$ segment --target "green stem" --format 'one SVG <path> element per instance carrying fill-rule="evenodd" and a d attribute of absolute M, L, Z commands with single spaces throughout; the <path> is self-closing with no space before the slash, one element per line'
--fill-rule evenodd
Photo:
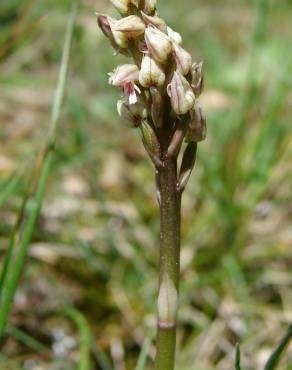
<path fill-rule="evenodd" d="M 167 158 L 164 162 L 164 167 L 158 172 L 158 184 L 160 192 L 161 201 L 160 208 L 161 235 L 160 256 L 160 284 L 158 304 L 157 347 L 155 366 L 155 370 L 173 370 L 175 361 L 176 333 L 176 317 L 177 301 L 179 286 L 180 262 L 180 221 L 181 197 L 177 189 L 177 163 L 176 158 Z"/>

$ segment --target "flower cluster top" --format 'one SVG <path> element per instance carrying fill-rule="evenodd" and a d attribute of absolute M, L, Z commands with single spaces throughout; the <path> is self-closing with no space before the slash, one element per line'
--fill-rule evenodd
<path fill-rule="evenodd" d="M 110 0 L 121 15 L 122 19 L 115 19 L 106 15 L 98 15 L 98 25 L 109 40 L 116 51 L 132 58 L 133 63 L 118 66 L 110 75 L 109 84 L 121 88 L 123 92 L 123 98 L 118 103 L 118 111 L 120 116 L 136 127 L 141 126 L 145 122 L 155 129 L 163 126 L 166 121 L 177 122 L 182 121 L 187 122 L 185 137 L 188 141 L 198 142 L 204 139 L 206 134 L 206 122 L 198 98 L 203 88 L 203 76 L 202 63 L 193 63 L 191 55 L 182 46 L 182 36 L 169 27 L 166 23 L 158 14 L 156 7 L 156 0 Z"/>

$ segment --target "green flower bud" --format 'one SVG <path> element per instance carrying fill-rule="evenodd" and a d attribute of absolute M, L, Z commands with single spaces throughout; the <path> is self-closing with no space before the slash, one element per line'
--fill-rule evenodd
<path fill-rule="evenodd" d="M 152 156 L 159 158 L 160 152 L 160 147 L 159 142 L 155 133 L 152 127 L 150 126 L 146 120 L 144 120 L 140 126 L 142 134 L 143 140 L 144 145 L 148 153 Z"/>

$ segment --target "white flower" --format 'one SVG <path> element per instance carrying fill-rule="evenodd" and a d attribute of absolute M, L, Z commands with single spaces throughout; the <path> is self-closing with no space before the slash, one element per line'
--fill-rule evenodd
<path fill-rule="evenodd" d="M 140 89 L 138 87 L 135 83 L 139 78 L 139 70 L 137 66 L 132 64 L 126 64 L 117 67 L 113 72 L 109 73 L 110 78 L 109 79 L 109 84 L 119 87 L 123 90 L 129 101 L 129 104 L 135 104 L 137 101 L 137 96 L 136 92 L 141 93 Z"/>
<path fill-rule="evenodd" d="M 168 36 L 157 28 L 151 25 L 146 28 L 145 33 L 145 40 L 147 47 L 148 50 L 150 54 L 156 61 L 160 63 L 164 63 L 167 61 L 168 57 L 172 50 L 172 45 L 170 40 Z"/>

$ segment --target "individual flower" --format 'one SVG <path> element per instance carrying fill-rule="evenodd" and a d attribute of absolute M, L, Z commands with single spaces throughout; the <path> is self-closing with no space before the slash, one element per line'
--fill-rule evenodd
<path fill-rule="evenodd" d="M 130 38 L 134 38 L 144 33 L 145 29 L 145 25 L 141 19 L 141 18 L 135 15 L 131 15 L 129 16 L 121 19 L 115 23 L 115 30 L 119 32 L 122 32 L 128 39 Z"/>
<path fill-rule="evenodd" d="M 97 16 L 97 22 L 104 35 L 109 38 L 111 44 L 116 51 L 121 53 L 127 56 L 129 56 L 129 50 L 125 48 L 128 46 L 128 41 L 126 37 L 121 34 L 118 33 L 118 31 L 115 31 L 115 38 L 112 29 L 116 20 L 105 15 L 101 14 Z M 116 41 L 117 39 L 118 43 Z"/>
<path fill-rule="evenodd" d="M 190 112 L 191 120 L 188 127 L 187 134 L 187 141 L 199 142 L 205 140 L 206 136 L 206 119 L 201 103 L 197 100 L 193 108 Z"/>
<path fill-rule="evenodd" d="M 192 63 L 192 58 L 190 54 L 184 49 L 180 46 L 174 42 L 173 43 L 173 52 L 177 67 L 177 68 L 183 75 L 187 75 L 190 70 Z"/>
<path fill-rule="evenodd" d="M 179 71 L 175 71 L 172 79 L 170 83 L 167 88 L 167 92 L 170 98 L 172 107 L 175 113 L 179 115 L 185 114 L 194 106 L 195 100 L 195 96 L 192 90 L 190 85 L 186 79 Z"/>
<path fill-rule="evenodd" d="M 172 28 L 168 26 L 167 29 L 167 33 L 169 37 L 171 40 L 172 41 L 180 45 L 182 42 L 182 38 L 180 34 L 172 29 Z"/>
<path fill-rule="evenodd" d="M 127 48 L 128 46 L 128 39 L 124 33 L 116 29 L 116 26 L 119 21 L 116 20 L 116 19 L 109 17 L 108 18 L 109 26 L 110 26 L 113 38 L 116 44 L 121 48 Z"/>
<path fill-rule="evenodd" d="M 171 52 L 172 48 L 172 45 L 170 40 L 168 36 L 157 28 L 151 25 L 146 28 L 145 33 L 145 41 L 149 52 L 152 57 L 158 62 L 163 64 L 167 61 L 168 57 Z"/>
<path fill-rule="evenodd" d="M 167 26 L 164 20 L 156 15 L 154 16 L 147 15 L 147 14 L 142 11 L 141 10 L 141 14 L 144 21 L 147 25 L 152 25 L 156 27 L 163 32 L 166 32 L 167 30 Z"/>
<path fill-rule="evenodd" d="M 148 88 L 154 86 L 158 87 L 163 85 L 165 81 L 165 74 L 163 70 L 159 65 L 154 59 L 147 55 L 146 54 L 143 58 L 139 75 L 139 81 L 142 86 Z"/>
<path fill-rule="evenodd" d="M 123 100 L 119 100 L 117 104 L 117 108 L 119 116 L 125 121 L 129 123 L 135 127 L 137 127 L 141 124 L 142 120 L 146 118 L 147 114 L 146 109 L 142 103 L 142 102 L 138 101 L 134 104 L 129 104 L 128 100 L 124 98 Z"/>
<path fill-rule="evenodd" d="M 137 66 L 132 64 L 126 64 L 117 67 L 113 72 L 109 73 L 109 84 L 116 86 L 122 89 L 128 98 L 130 104 L 135 104 L 137 101 L 137 96 L 136 92 L 140 93 L 140 89 L 138 87 L 135 83 L 139 78 L 139 70 Z"/>
<path fill-rule="evenodd" d="M 119 12 L 123 14 L 127 13 L 129 9 L 129 5 L 131 2 L 131 0 L 110 0 L 110 1 Z"/>

